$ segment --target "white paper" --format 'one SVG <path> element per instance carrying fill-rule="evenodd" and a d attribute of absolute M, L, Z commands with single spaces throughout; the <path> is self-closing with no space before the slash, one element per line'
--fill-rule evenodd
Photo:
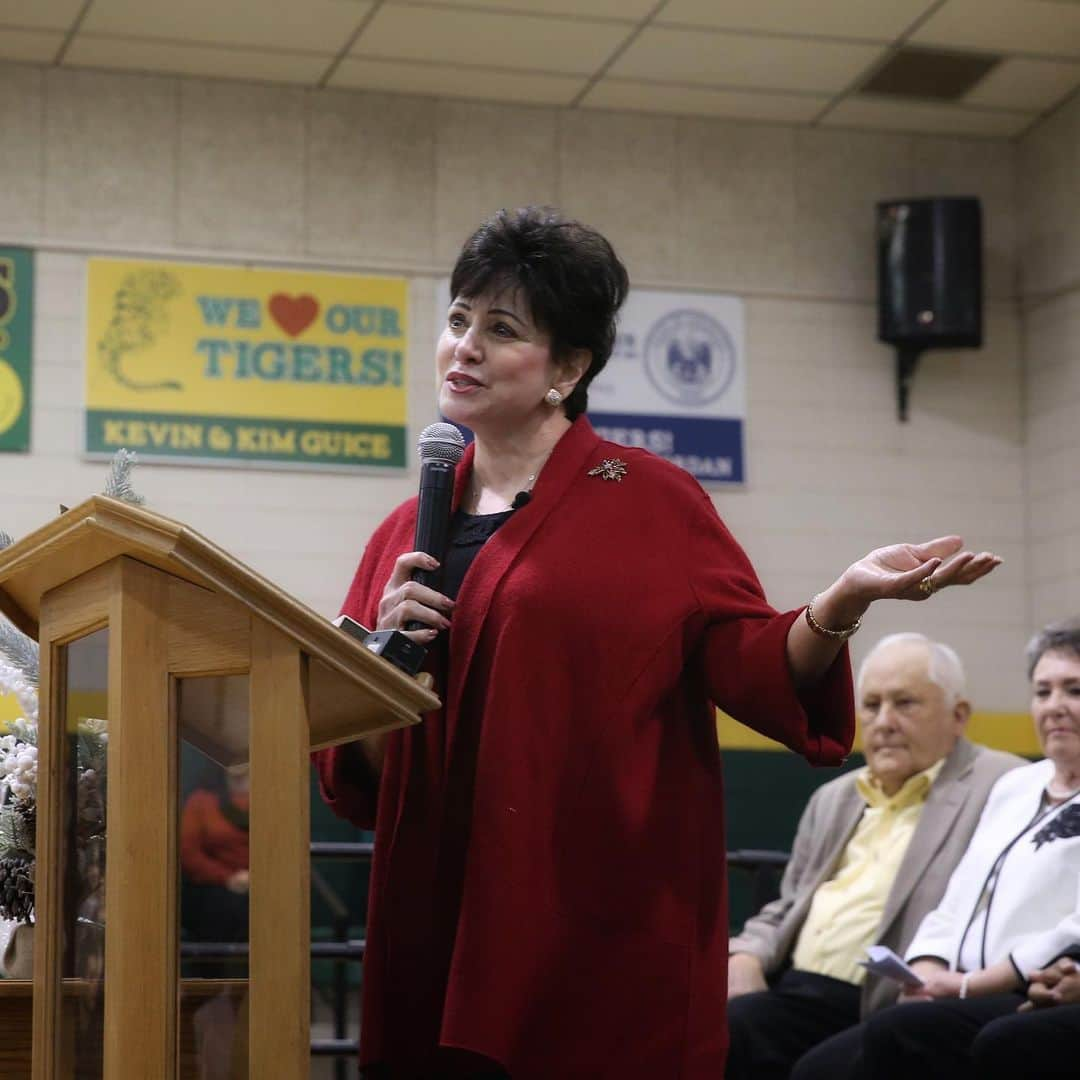
<path fill-rule="evenodd" d="M 887 946 L 873 945 L 867 949 L 868 960 L 860 962 L 867 970 L 876 975 L 890 979 L 908 988 L 917 988 L 924 985 L 923 981 L 912 968 Z"/>

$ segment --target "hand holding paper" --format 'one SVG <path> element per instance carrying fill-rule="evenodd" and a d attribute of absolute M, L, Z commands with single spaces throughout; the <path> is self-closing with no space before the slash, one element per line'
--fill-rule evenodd
<path fill-rule="evenodd" d="M 909 989 L 917 989 L 925 984 L 918 974 L 889 947 L 874 944 L 867 949 L 868 960 L 860 962 L 870 973 L 890 979 Z"/>

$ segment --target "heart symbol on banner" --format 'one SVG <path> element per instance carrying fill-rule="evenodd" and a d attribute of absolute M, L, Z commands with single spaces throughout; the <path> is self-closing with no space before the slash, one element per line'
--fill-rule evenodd
<path fill-rule="evenodd" d="M 285 333 L 292 337 L 296 337 L 312 324 L 319 312 L 319 305 L 315 298 L 308 294 L 293 297 L 283 293 L 276 293 L 270 297 L 268 308 L 272 317 Z"/>

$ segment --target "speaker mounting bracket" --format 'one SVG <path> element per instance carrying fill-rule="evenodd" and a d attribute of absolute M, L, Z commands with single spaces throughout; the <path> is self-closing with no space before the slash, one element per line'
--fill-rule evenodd
<path fill-rule="evenodd" d="M 908 403 L 911 384 L 921 356 L 924 349 L 918 346 L 902 345 L 897 347 L 896 371 L 898 419 L 902 422 L 908 422 Z"/>

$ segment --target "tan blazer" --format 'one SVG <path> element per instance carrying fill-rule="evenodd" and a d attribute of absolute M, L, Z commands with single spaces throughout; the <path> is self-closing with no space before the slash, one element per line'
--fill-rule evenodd
<path fill-rule="evenodd" d="M 984 748 L 961 738 L 948 757 L 932 788 L 887 900 L 875 942 L 889 947 L 902 956 L 925 914 L 937 907 L 953 870 L 965 851 L 991 787 L 1002 774 L 1027 762 L 1014 755 Z M 730 953 L 750 953 L 761 959 L 766 975 L 774 975 L 787 965 L 817 888 L 831 878 L 865 808 L 851 771 L 815 790 L 800 820 L 790 860 L 781 883 L 781 897 L 762 908 L 730 942 Z M 899 987 L 894 983 L 868 974 L 862 990 L 861 1008 L 863 1016 L 896 1001 Z"/>

